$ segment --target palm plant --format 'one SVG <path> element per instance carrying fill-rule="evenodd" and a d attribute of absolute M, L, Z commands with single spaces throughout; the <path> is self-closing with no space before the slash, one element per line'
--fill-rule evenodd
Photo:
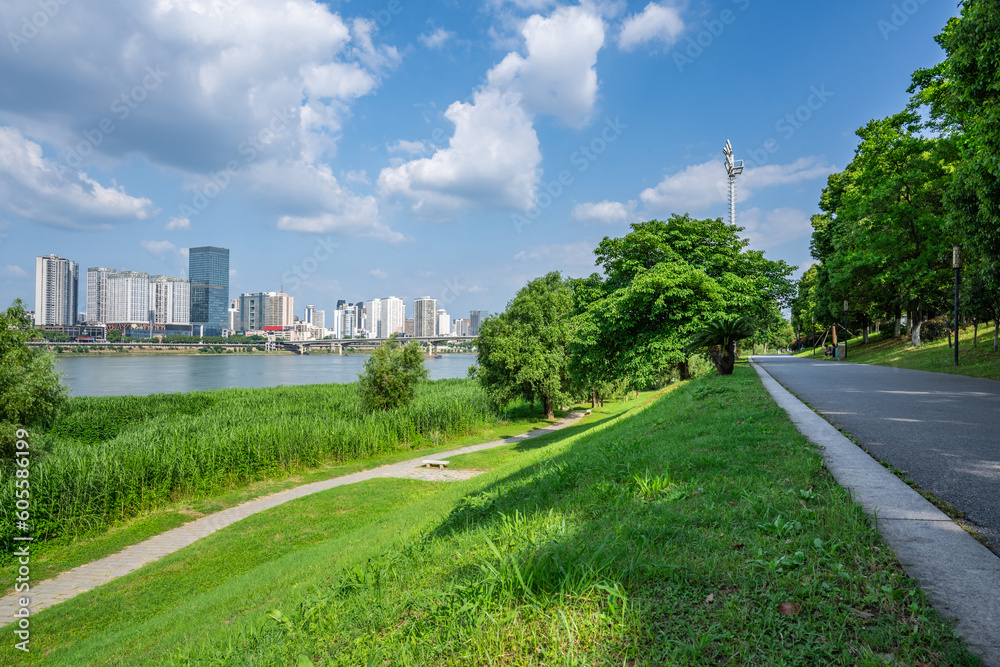
<path fill-rule="evenodd" d="M 743 316 L 726 316 L 707 323 L 690 336 L 686 350 L 690 355 L 699 352 L 707 352 L 720 375 L 731 375 L 734 369 L 736 358 L 735 346 L 738 341 L 752 336 L 754 332 L 753 322 L 750 318 Z"/>

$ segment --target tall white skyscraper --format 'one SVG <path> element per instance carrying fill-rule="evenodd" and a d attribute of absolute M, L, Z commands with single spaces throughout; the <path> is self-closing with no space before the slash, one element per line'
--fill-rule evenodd
<path fill-rule="evenodd" d="M 382 311 L 382 299 L 373 299 L 367 303 L 366 308 L 367 317 L 366 320 L 366 330 L 368 334 L 368 338 L 383 338 Z"/>
<path fill-rule="evenodd" d="M 149 274 L 142 272 L 127 271 L 119 273 L 111 274 L 107 276 L 109 290 L 109 308 L 108 323 L 119 324 L 137 324 L 148 325 L 151 319 Z"/>
<path fill-rule="evenodd" d="M 240 329 L 246 332 L 253 331 L 261 331 L 268 327 L 292 327 L 294 323 L 294 297 L 282 292 L 262 292 L 243 294 L 240 298 Z"/>
<path fill-rule="evenodd" d="M 424 297 L 414 301 L 414 337 L 432 337 L 436 335 L 436 324 L 437 316 L 436 299 L 429 297 Z"/>
<path fill-rule="evenodd" d="M 150 296 L 150 307 L 154 312 L 154 321 L 158 324 L 185 325 L 190 324 L 190 283 L 187 279 L 167 276 L 151 276 L 149 280 Z"/>
<path fill-rule="evenodd" d="M 451 324 L 448 313 L 442 309 L 437 310 L 437 328 L 436 335 L 443 336 L 451 336 Z"/>
<path fill-rule="evenodd" d="M 88 269 L 87 276 L 87 290 L 86 321 L 93 324 L 105 324 L 110 321 L 110 290 L 108 276 L 118 273 L 115 269 L 100 267 L 93 267 Z"/>
<path fill-rule="evenodd" d="M 316 329 L 320 330 L 320 332 L 325 334 L 325 310 L 314 310 L 312 317 L 313 317 L 312 324 Z"/>
<path fill-rule="evenodd" d="M 78 285 L 78 267 L 77 263 L 52 255 L 36 257 L 35 314 L 35 325 L 40 326 L 72 326 L 77 324 Z"/>
<path fill-rule="evenodd" d="M 405 320 L 405 305 L 402 299 L 392 296 L 381 299 L 381 310 L 379 338 L 387 338 L 394 333 L 402 334 L 404 330 Z"/>

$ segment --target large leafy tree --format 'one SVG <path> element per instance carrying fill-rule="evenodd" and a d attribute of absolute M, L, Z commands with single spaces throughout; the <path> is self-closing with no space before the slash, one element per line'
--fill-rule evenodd
<path fill-rule="evenodd" d="M 770 320 L 775 302 L 786 305 L 795 291 L 788 277 L 794 269 L 781 261 L 768 261 L 761 252 L 746 249 L 748 241 L 739 236 L 740 228 L 727 225 L 720 219 L 699 220 L 676 214 L 666 221 L 655 220 L 631 225 L 631 232 L 622 238 L 605 238 L 595 251 L 606 278 L 586 308 L 590 348 L 600 350 L 607 360 L 606 373 L 626 379 L 633 389 L 662 382 L 678 366 L 684 376 L 689 354 L 685 349 L 690 335 L 702 324 L 732 313 L 748 317 L 753 324 Z"/>
<path fill-rule="evenodd" d="M 48 426 L 56 416 L 58 409 L 66 400 L 68 393 L 55 369 L 52 355 L 26 345 L 34 336 L 27 319 L 23 303 L 17 299 L 5 312 L 0 313 L 0 427 L 2 431 L 0 438 L 0 455 L 8 454 L 14 433 L 20 427 L 36 428 Z"/>
<path fill-rule="evenodd" d="M 547 418 L 554 418 L 554 406 L 570 396 L 571 382 L 568 347 L 573 334 L 574 291 L 572 281 L 565 279 L 557 272 L 552 272 L 529 283 L 517 293 L 504 312 L 482 322 L 477 340 L 478 363 L 469 371 L 497 403 L 505 403 L 516 398 L 541 402 Z"/>
<path fill-rule="evenodd" d="M 848 299 L 850 311 L 866 330 L 873 316 L 889 315 L 897 319 L 905 311 L 913 316 L 935 312 L 946 305 L 949 270 L 950 240 L 945 231 L 944 197 L 955 156 L 952 142 L 923 136 L 918 131 L 918 117 L 911 110 L 884 119 L 872 121 L 856 132 L 861 140 L 851 163 L 844 172 L 831 176 L 820 202 L 825 215 L 814 217 L 813 256 L 823 263 L 817 272 L 817 311 L 827 325 L 842 317 L 842 302 Z"/>

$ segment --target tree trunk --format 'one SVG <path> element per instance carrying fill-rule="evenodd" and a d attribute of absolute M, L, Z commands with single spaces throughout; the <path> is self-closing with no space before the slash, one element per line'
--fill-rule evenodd
<path fill-rule="evenodd" d="M 994 338 L 993 351 L 996 352 L 1000 349 L 1000 317 L 994 320 L 995 325 Z"/>
<path fill-rule="evenodd" d="M 715 359 L 717 368 L 719 375 L 729 375 L 733 374 L 735 365 L 735 343 L 730 343 L 720 355 Z"/>
<path fill-rule="evenodd" d="M 977 347 L 978 329 L 978 320 L 974 320 L 973 325 L 974 323 L 974 348 Z"/>
<path fill-rule="evenodd" d="M 867 345 L 869 341 L 869 325 L 867 319 L 864 322 L 862 331 L 863 335 L 863 345 Z"/>
<path fill-rule="evenodd" d="M 913 346 L 917 348 L 921 347 L 921 340 L 920 335 L 923 322 L 921 320 L 911 327 L 911 341 Z"/>
<path fill-rule="evenodd" d="M 893 333 L 894 338 L 899 338 L 901 334 L 901 318 L 897 315 L 894 320 L 894 335 Z"/>
<path fill-rule="evenodd" d="M 545 418 L 550 420 L 555 418 L 554 413 L 554 401 L 549 397 L 543 397 L 543 403 L 546 416 Z"/>
<path fill-rule="evenodd" d="M 686 361 L 678 365 L 680 377 L 680 380 L 687 380 L 691 378 L 690 366 L 689 362 Z"/>
<path fill-rule="evenodd" d="M 591 401 L 592 405 L 592 409 L 596 409 L 598 400 L 597 399 L 597 390 L 593 388 L 592 392 Z"/>

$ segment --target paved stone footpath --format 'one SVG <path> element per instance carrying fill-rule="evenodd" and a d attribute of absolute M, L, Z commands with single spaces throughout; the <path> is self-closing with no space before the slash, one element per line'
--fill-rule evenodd
<path fill-rule="evenodd" d="M 30 596 L 32 614 L 127 574 L 193 543 L 198 540 L 247 517 L 293 500 L 341 486 L 374 479 L 391 477 L 440 482 L 471 479 L 484 471 L 442 470 L 420 467 L 426 457 L 406 461 L 281 491 L 199 519 L 127 548 L 116 554 L 78 567 L 49 580 L 32 585 Z M 584 412 L 573 412 L 563 419 L 549 426 L 515 437 L 467 447 L 434 455 L 438 460 L 493 448 L 545 435 L 574 424 L 584 416 Z M 0 627 L 14 622 L 14 613 L 20 608 L 21 593 L 0 599 Z"/>

